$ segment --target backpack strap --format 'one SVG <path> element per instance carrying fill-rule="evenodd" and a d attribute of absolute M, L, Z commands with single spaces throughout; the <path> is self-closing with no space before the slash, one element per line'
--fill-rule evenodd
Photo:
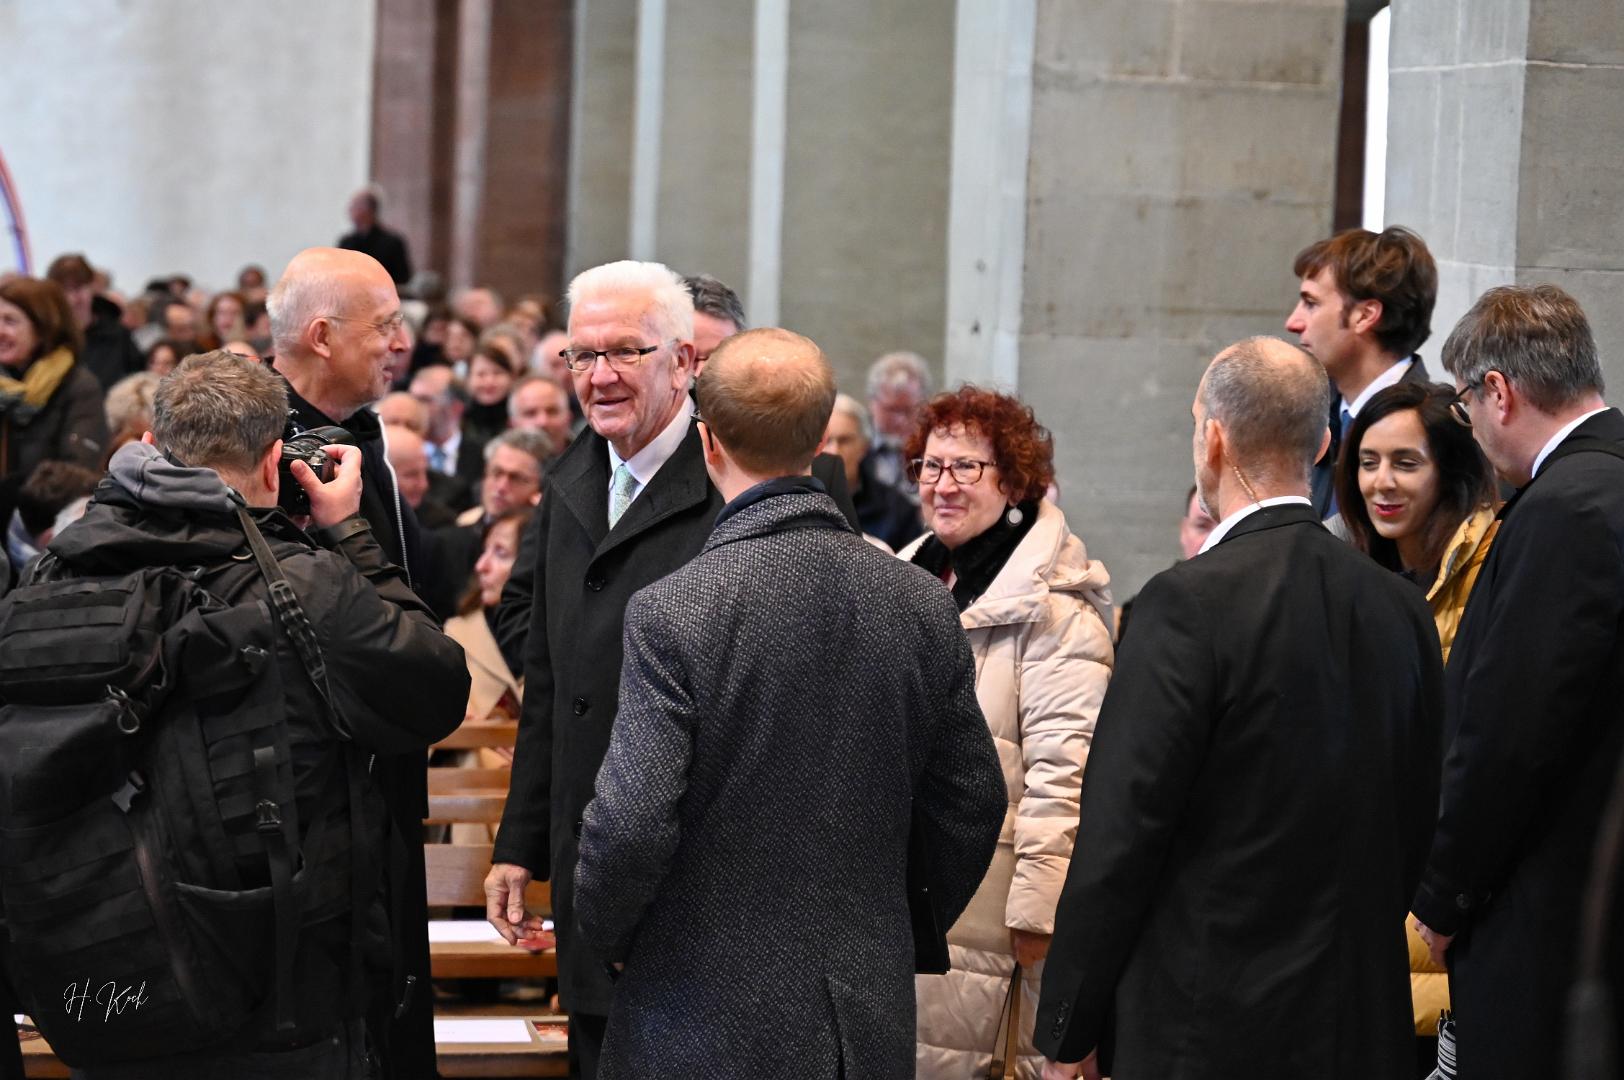
<path fill-rule="evenodd" d="M 253 752 L 253 770 L 256 793 L 256 826 L 266 850 L 270 871 L 275 922 L 275 1022 L 278 1032 L 291 1032 L 296 1026 L 293 1014 L 294 990 L 294 958 L 299 928 L 299 909 L 293 890 L 294 859 L 284 833 L 280 805 L 276 798 L 277 786 L 274 744 L 255 748 Z"/>

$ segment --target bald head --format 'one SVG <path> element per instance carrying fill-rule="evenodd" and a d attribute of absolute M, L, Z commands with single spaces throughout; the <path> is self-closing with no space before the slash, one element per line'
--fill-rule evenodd
<path fill-rule="evenodd" d="M 818 346 L 808 338 L 783 329 L 763 328 L 738 333 L 719 345 L 698 380 L 697 395 L 702 418 L 739 466 L 761 477 L 806 474 L 820 444 L 831 413 L 836 393 L 833 375 Z"/>
<path fill-rule="evenodd" d="M 429 485 L 427 452 L 424 440 L 411 429 L 398 425 L 390 425 L 386 435 L 387 458 L 394 471 L 401 496 L 413 510 L 418 508 L 427 492 Z"/>
<path fill-rule="evenodd" d="M 325 315 L 344 314 L 348 306 L 360 306 L 386 291 L 390 297 L 396 297 L 393 281 L 375 258 L 361 252 L 333 248 L 307 248 L 292 259 L 265 301 L 271 320 L 273 342 L 278 355 L 288 355 L 299 350 L 312 321 Z"/>
<path fill-rule="evenodd" d="M 1251 474 L 1295 482 L 1305 480 L 1321 450 L 1326 434 L 1330 389 L 1323 368 L 1303 349 L 1274 337 L 1255 337 L 1240 342 L 1220 352 L 1208 367 L 1197 394 L 1197 420 L 1214 419 L 1224 427 L 1227 448 L 1234 463 Z"/>

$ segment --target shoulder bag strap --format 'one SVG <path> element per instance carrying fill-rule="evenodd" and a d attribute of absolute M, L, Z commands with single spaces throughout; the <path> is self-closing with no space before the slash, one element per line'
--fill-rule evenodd
<path fill-rule="evenodd" d="M 1022 968 L 1017 962 L 1014 967 L 994 1041 L 992 1056 L 987 1075 L 988 1080 L 1003 1080 L 1016 1075 L 1021 1037 L 1020 1004 L 1022 993 Z"/>

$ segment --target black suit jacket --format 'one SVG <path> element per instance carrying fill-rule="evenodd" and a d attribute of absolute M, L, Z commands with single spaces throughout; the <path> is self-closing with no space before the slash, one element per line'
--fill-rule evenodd
<path fill-rule="evenodd" d="M 1219 545 L 1152 578 L 1135 601 L 1135 634 L 1124 643 L 1100 715 L 1081 791 L 1077 846 L 1061 896 L 1036 1019 L 1036 1046 L 1051 1058 L 1074 1061 L 1101 1044 L 1102 1062 L 1116 1078 L 1397 1077 L 1415 1067 L 1404 923 L 1412 883 L 1418 879 L 1435 818 L 1443 702 L 1439 640 L 1421 591 L 1328 533 L 1307 505 L 1266 507 L 1243 519 Z"/>
<path fill-rule="evenodd" d="M 686 564 L 703 546 L 723 501 L 706 474 L 697 428 L 691 425 L 678 448 L 611 530 L 607 523 L 609 472 L 606 440 L 595 432 L 585 431 L 555 463 L 534 526 L 533 557 L 517 565 L 507 591 L 533 589 L 522 606 L 530 618 L 523 649 L 526 686 L 509 797 L 494 849 L 494 860 L 524 866 L 539 879 L 550 879 L 558 937 L 560 993 L 569 1011 L 606 1015 L 610 1004 L 610 985 L 601 962 L 580 940 L 574 916 L 573 885 L 578 827 L 606 749 L 618 702 L 624 612 L 632 593 Z"/>
<path fill-rule="evenodd" d="M 1471 595 L 1452 649 L 1448 678 L 1447 754 L 1437 835 L 1414 906 L 1417 916 L 1440 933 L 1460 933 L 1450 953 L 1453 1001 L 1460 1029 L 1460 1076 L 1562 1075 L 1561 1012 L 1576 968 L 1580 901 L 1604 805 L 1624 746 L 1624 460 L 1599 452 L 1567 453 L 1575 440 L 1598 439 L 1624 448 L 1624 416 L 1611 409 L 1586 421 L 1557 449 L 1509 507 Z"/>
<path fill-rule="evenodd" d="M 1334 488 L 1335 469 L 1341 447 L 1341 425 L 1340 412 L 1342 398 L 1333 385 L 1328 419 L 1331 441 L 1326 453 L 1313 468 L 1311 479 L 1311 499 L 1314 510 L 1322 520 L 1331 514 L 1330 505 Z M 1431 382 L 1430 374 L 1418 353 L 1412 357 L 1410 366 L 1400 378 L 1398 382 Z"/>

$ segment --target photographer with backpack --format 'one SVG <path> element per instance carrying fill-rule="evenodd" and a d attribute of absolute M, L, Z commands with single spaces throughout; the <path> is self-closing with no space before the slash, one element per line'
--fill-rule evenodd
<path fill-rule="evenodd" d="M 288 408 L 285 383 L 262 365 L 218 351 L 188 358 L 157 388 L 152 433 L 117 452 L 83 519 L 54 538 L 30 579 L 0 603 L 0 799 L 0 909 L 7 976 L 58 1055 L 88 1080 L 209 1077 L 365 1078 L 372 1068 L 365 1017 L 392 964 L 380 886 L 385 808 L 370 770 L 374 755 L 420 752 L 459 723 L 469 684 L 461 648 L 444 636 L 360 517 L 361 455 L 354 446 L 327 447 L 336 474 L 324 485 L 302 459 L 284 466 L 281 439 Z M 277 507 L 278 491 L 291 477 L 309 496 L 306 529 Z"/>

